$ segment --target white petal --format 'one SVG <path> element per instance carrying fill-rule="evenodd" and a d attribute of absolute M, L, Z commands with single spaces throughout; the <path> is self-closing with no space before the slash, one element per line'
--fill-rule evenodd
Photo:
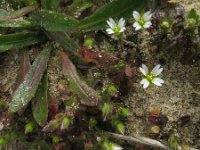
<path fill-rule="evenodd" d="M 147 22 L 143 25 L 144 28 L 148 28 L 153 24 L 149 21 Z"/>
<path fill-rule="evenodd" d="M 133 28 L 134 26 L 136 31 L 137 31 L 141 29 L 142 28 L 140 24 L 137 22 L 136 21 L 133 25 Z"/>
<path fill-rule="evenodd" d="M 107 31 L 106 32 L 109 34 L 113 34 L 114 33 L 113 29 L 109 28 L 105 30 Z"/>
<path fill-rule="evenodd" d="M 149 21 L 151 19 L 152 15 L 153 14 L 149 11 L 147 11 L 143 16 L 143 17 L 145 21 Z"/>
<path fill-rule="evenodd" d="M 162 85 L 164 82 L 165 81 L 159 78 L 154 78 L 152 82 L 156 85 L 158 86 L 162 86 Z"/>
<path fill-rule="evenodd" d="M 120 32 L 124 32 L 126 28 L 124 27 L 123 26 L 120 30 Z"/>
<path fill-rule="evenodd" d="M 141 18 L 140 14 L 136 11 L 133 11 L 133 16 L 136 21 L 140 19 Z"/>
<path fill-rule="evenodd" d="M 140 84 L 143 84 L 143 87 L 144 89 L 148 87 L 150 83 L 149 82 L 148 80 L 144 78 L 144 79 L 141 80 Z"/>
<path fill-rule="evenodd" d="M 142 64 L 142 67 L 139 68 L 140 70 L 143 74 L 143 75 L 147 75 L 149 73 L 148 68 L 145 64 Z"/>
<path fill-rule="evenodd" d="M 110 20 L 107 20 L 108 25 L 112 28 L 114 28 L 116 25 L 115 21 L 111 18 L 108 19 Z"/>
<path fill-rule="evenodd" d="M 118 23 L 118 26 L 122 28 L 123 27 L 125 26 L 125 20 L 122 18 L 121 18 Z"/>
<path fill-rule="evenodd" d="M 119 146 L 114 145 L 113 147 L 112 145 L 112 150 L 122 150 L 123 148 Z"/>
<path fill-rule="evenodd" d="M 152 71 L 152 74 L 155 76 L 159 75 L 163 70 L 164 69 L 159 67 L 162 65 L 159 64 L 155 66 Z"/>

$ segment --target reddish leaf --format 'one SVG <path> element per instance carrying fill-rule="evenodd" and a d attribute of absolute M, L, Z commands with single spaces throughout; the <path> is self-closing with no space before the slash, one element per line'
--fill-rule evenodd
<path fill-rule="evenodd" d="M 19 56 L 20 60 L 20 68 L 18 74 L 17 80 L 15 81 L 17 81 L 16 88 L 17 89 L 18 87 L 23 81 L 26 75 L 29 70 L 30 66 L 31 66 L 29 56 L 27 50 L 21 50 L 19 55 L 21 56 Z"/>
<path fill-rule="evenodd" d="M 62 58 L 64 69 L 65 73 L 69 79 L 69 89 L 79 97 L 80 99 L 81 104 L 89 106 L 95 106 L 97 105 L 100 98 L 96 91 L 90 87 L 85 83 L 82 81 L 81 80 L 77 74 L 75 66 L 72 63 L 66 53 L 62 52 L 60 54 Z"/>
<path fill-rule="evenodd" d="M 15 92 L 13 96 L 13 98 L 10 104 L 9 111 L 12 112 L 16 112 L 27 106 L 27 105 L 35 95 L 36 92 L 40 82 L 45 70 L 46 70 L 48 60 L 50 55 L 51 49 L 44 48 L 38 56 L 29 70 L 25 77 L 24 81 L 23 81 Z"/>
<path fill-rule="evenodd" d="M 96 59 L 98 57 L 97 53 L 90 50 L 85 47 L 81 47 L 80 49 L 80 53 L 83 58 L 90 59 Z"/>

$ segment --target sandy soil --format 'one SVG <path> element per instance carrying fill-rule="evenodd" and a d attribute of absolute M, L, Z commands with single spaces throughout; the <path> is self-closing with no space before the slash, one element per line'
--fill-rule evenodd
<path fill-rule="evenodd" d="M 151 59 L 146 58 L 146 65 L 152 69 L 156 64 L 161 64 L 164 70 L 161 78 L 165 80 L 165 84 L 161 87 L 152 86 L 145 91 L 139 83 L 142 78 L 138 78 L 135 84 L 135 89 L 127 101 L 127 105 L 130 108 L 132 115 L 131 115 L 127 124 L 128 133 L 131 135 L 137 134 L 142 135 L 151 135 L 151 130 L 150 130 L 153 125 L 147 121 L 148 115 L 150 110 L 157 109 L 161 109 L 161 113 L 167 116 L 168 120 L 167 124 L 161 131 L 159 136 L 172 130 L 177 130 L 176 124 L 179 118 L 187 115 L 191 117 L 191 121 L 184 126 L 178 129 L 178 133 L 182 142 L 191 146 L 198 148 L 200 148 L 200 103 L 199 105 L 200 97 L 200 59 L 190 64 L 184 63 L 184 60 L 180 60 L 183 54 L 182 52 L 171 49 L 170 52 L 161 50 L 162 52 L 155 53 L 150 55 Z M 200 1 L 196 0 L 192 1 L 186 0 L 182 0 L 181 4 L 185 7 L 186 13 L 192 9 L 190 8 L 196 8 L 196 9 L 200 15 Z M 139 69 L 137 74 L 140 74 Z"/>

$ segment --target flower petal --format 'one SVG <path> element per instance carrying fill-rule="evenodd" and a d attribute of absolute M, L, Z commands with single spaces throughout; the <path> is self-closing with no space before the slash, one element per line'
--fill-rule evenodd
<path fill-rule="evenodd" d="M 136 31 L 137 31 L 141 29 L 143 27 L 137 22 L 136 21 L 133 25 L 133 28 L 134 26 Z"/>
<path fill-rule="evenodd" d="M 105 30 L 107 31 L 106 32 L 109 34 L 113 34 L 114 33 L 113 29 L 109 28 Z"/>
<path fill-rule="evenodd" d="M 122 18 L 121 18 L 118 23 L 118 26 L 122 28 L 123 27 L 125 26 L 125 20 Z"/>
<path fill-rule="evenodd" d="M 152 74 L 155 76 L 159 75 L 163 70 L 164 69 L 159 67 L 162 65 L 159 64 L 155 66 L 152 71 Z"/>
<path fill-rule="evenodd" d="M 152 80 L 152 84 L 153 83 L 158 86 L 162 86 L 162 85 L 164 82 L 165 81 L 159 78 L 155 78 Z"/>
<path fill-rule="evenodd" d="M 145 28 L 148 28 L 153 24 L 149 21 L 148 22 L 144 22 L 146 23 L 142 26 Z"/>
<path fill-rule="evenodd" d="M 148 80 L 144 78 L 144 79 L 141 80 L 140 84 L 143 84 L 143 87 L 144 89 L 148 87 L 150 83 L 149 82 Z"/>
<path fill-rule="evenodd" d="M 107 19 L 107 24 L 112 28 L 114 28 L 116 25 L 115 21 L 111 18 L 110 17 L 108 21 Z"/>
<path fill-rule="evenodd" d="M 123 26 L 120 30 L 120 32 L 124 32 L 126 28 L 124 27 Z"/>
<path fill-rule="evenodd" d="M 123 148 L 119 146 L 115 145 L 113 145 L 112 148 L 112 150 L 122 150 Z"/>
<path fill-rule="evenodd" d="M 143 17 L 145 21 L 147 21 L 151 20 L 152 14 L 150 11 L 146 11 L 148 12 L 144 13 Z"/>
<path fill-rule="evenodd" d="M 140 70 L 143 74 L 143 75 L 147 75 L 149 72 L 147 66 L 144 64 L 141 65 L 143 66 L 139 68 Z"/>
<path fill-rule="evenodd" d="M 133 16 L 136 21 L 140 19 L 141 18 L 140 14 L 136 11 L 133 11 Z"/>

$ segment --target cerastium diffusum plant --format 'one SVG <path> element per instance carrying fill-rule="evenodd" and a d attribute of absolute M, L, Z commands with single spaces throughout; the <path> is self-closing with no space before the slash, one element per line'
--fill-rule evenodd
<path fill-rule="evenodd" d="M 0 10 L 0 26 L 3 30 L 0 31 L 0 53 L 5 53 L 9 50 L 19 49 L 22 54 L 19 61 L 21 62 L 19 72 L 19 85 L 14 93 L 8 111 L 0 117 L 0 131 L 9 126 L 14 130 L 18 130 L 17 126 L 22 124 L 25 127 L 22 134 L 29 140 L 29 133 L 34 146 L 44 149 L 44 145 L 52 146 L 52 140 L 54 148 L 62 145 L 66 141 L 65 136 L 73 136 L 74 141 L 69 139 L 69 145 L 80 138 L 81 144 L 85 146 L 83 149 L 92 145 L 93 150 L 103 146 L 106 150 L 120 150 L 124 148 L 112 142 L 102 142 L 100 147 L 96 147 L 100 143 L 97 141 L 88 146 L 86 142 L 96 140 L 96 132 L 105 130 L 101 125 L 107 124 L 116 131 L 121 134 L 125 134 L 126 129 L 123 121 L 129 114 L 127 109 L 115 104 L 114 99 L 121 99 L 119 85 L 122 81 L 117 81 L 116 88 L 112 85 L 116 83 L 110 79 L 110 74 L 116 78 L 121 77 L 126 78 L 123 70 L 126 65 L 126 61 L 119 55 L 99 50 L 95 40 L 96 32 L 90 32 L 98 29 L 105 30 L 107 34 L 113 36 L 118 40 L 126 38 L 125 33 L 129 33 L 127 25 L 130 25 L 131 33 L 140 35 L 139 29 L 144 31 L 152 26 L 152 13 L 148 11 L 144 13 L 139 13 L 139 8 L 143 8 L 148 0 L 116 0 L 111 2 L 100 8 L 89 16 L 84 16 L 83 11 L 91 7 L 91 11 L 95 10 L 92 1 L 83 1 L 84 7 L 74 1 L 73 4 L 66 4 L 68 9 L 72 11 L 68 13 L 58 0 L 31 0 L 9 1 L 3 0 L 6 7 Z M 64 67 L 63 71 L 66 75 L 65 82 L 58 86 L 65 96 L 64 100 L 61 98 L 54 98 L 60 102 L 49 102 L 49 88 L 52 75 L 50 69 L 52 54 L 56 56 L 58 52 L 58 62 L 62 62 Z M 143 75 L 141 83 L 145 89 L 152 84 L 160 86 L 165 82 L 159 77 L 163 69 L 158 64 L 151 72 L 144 64 L 140 69 Z M 194 29 L 195 33 L 199 22 L 199 17 L 193 10 L 187 18 L 186 26 L 189 30 Z M 93 81 L 104 80 L 109 80 L 110 86 L 106 92 L 103 92 L 103 88 L 97 89 L 93 88 Z M 5 145 L 12 137 L 13 132 L 0 137 L 0 145 Z M 75 42 L 83 39 L 82 34 L 89 35 L 84 44 L 87 48 L 80 51 L 80 46 Z M 101 74 L 101 77 L 88 79 L 87 75 L 81 74 L 86 70 L 93 75 L 93 71 L 97 74 Z M 74 10 L 82 14 L 79 20 L 70 13 Z M 11 124 L 12 118 L 16 119 L 19 117 L 12 117 L 19 113 L 24 111 L 19 120 L 15 120 Z M 171 29 L 171 24 L 163 22 L 162 27 L 167 29 Z M 130 48 L 122 42 L 122 49 L 125 51 Z M 33 51 L 34 57 L 29 60 L 29 51 Z M 88 82 L 83 82 L 79 76 L 83 75 Z M 90 68 L 90 64 L 92 61 L 97 66 Z M 139 48 L 138 43 L 134 44 L 130 47 Z M 71 62 L 70 57 L 75 62 L 76 66 Z M 129 18 L 133 23 L 125 20 Z M 114 63 L 107 64 L 110 60 Z M 46 133 L 51 133 L 47 138 Z M 27 111 L 25 108 L 29 108 L 33 108 Z M 88 131 L 95 130 L 88 134 Z M 134 5 L 130 4 L 134 1 Z M 80 39 L 72 39 L 71 37 Z M 15 54 L 19 53 L 15 50 Z M 70 53 L 69 57 L 66 53 Z M 75 145 L 79 145 L 78 141 Z M 79 74 L 77 73 L 77 67 Z"/>
<path fill-rule="evenodd" d="M 143 78 L 140 83 L 141 84 L 142 84 L 144 89 L 146 89 L 149 85 L 154 84 L 158 86 L 162 86 L 162 85 L 164 82 L 165 81 L 160 78 L 160 75 L 163 70 L 164 69 L 160 67 L 162 66 L 158 64 L 159 65 L 157 65 L 150 71 L 146 65 L 144 64 L 141 65 L 143 66 L 139 68 L 142 74 L 143 74 Z"/>

